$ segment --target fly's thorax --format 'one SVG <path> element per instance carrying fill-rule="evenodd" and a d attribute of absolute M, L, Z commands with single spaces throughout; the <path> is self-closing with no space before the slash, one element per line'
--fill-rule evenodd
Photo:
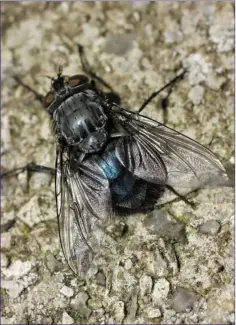
<path fill-rule="evenodd" d="M 107 121 L 107 117 L 103 109 L 103 100 L 94 90 L 87 90 L 86 91 L 75 94 L 66 99 L 63 102 L 53 114 L 53 119 L 55 122 L 56 128 L 56 132 L 65 139 L 66 143 L 70 146 L 75 146 L 84 153 L 97 152 L 103 147 L 107 140 L 108 135 L 106 129 Z"/>

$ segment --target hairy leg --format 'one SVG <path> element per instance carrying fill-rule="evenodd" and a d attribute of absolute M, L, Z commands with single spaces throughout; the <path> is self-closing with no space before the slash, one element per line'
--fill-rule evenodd
<path fill-rule="evenodd" d="M 33 89 L 29 86 L 24 83 L 18 76 L 14 76 L 15 81 L 19 84 L 17 85 L 20 85 L 26 89 L 30 92 L 35 95 L 35 99 L 37 100 L 43 105 L 44 96 Z"/>
<path fill-rule="evenodd" d="M 163 111 L 164 119 L 164 123 L 168 122 L 167 121 L 167 111 L 169 96 L 171 95 L 173 87 L 176 83 L 177 81 L 181 80 L 186 72 L 186 70 L 184 70 L 181 74 L 177 76 L 168 83 L 161 88 L 157 91 L 152 93 L 144 102 L 141 106 L 138 111 L 138 113 L 141 113 L 148 104 L 158 95 L 164 90 L 169 87 L 167 95 L 163 98 L 161 102 Z"/>
<path fill-rule="evenodd" d="M 85 54 L 84 49 L 82 45 L 78 44 L 78 50 L 82 67 L 83 70 L 85 74 L 86 74 L 91 78 L 97 81 L 109 90 L 109 92 L 105 93 L 108 99 L 111 103 L 113 102 L 119 105 L 121 101 L 119 94 L 117 94 L 109 84 L 100 77 L 95 74 L 90 65 Z"/>
<path fill-rule="evenodd" d="M 24 166 L 19 168 L 17 168 L 12 170 L 1 174 L 2 179 L 3 178 L 6 177 L 10 177 L 19 175 L 21 173 L 26 171 L 28 173 L 37 172 L 41 173 L 45 173 L 53 175 L 55 174 L 55 169 L 53 168 L 40 165 L 38 165 L 33 163 L 29 163 Z"/>

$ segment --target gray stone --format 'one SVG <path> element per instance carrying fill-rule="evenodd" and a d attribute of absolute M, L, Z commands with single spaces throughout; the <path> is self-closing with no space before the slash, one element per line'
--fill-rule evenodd
<path fill-rule="evenodd" d="M 206 234 L 214 235 L 218 233 L 220 229 L 221 225 L 220 227 L 219 221 L 218 223 L 216 220 L 209 220 L 204 223 L 205 224 L 200 225 L 199 230 L 201 233 Z"/>
<path fill-rule="evenodd" d="M 78 312 L 81 316 L 85 317 L 89 317 L 92 311 L 88 308 L 86 304 L 89 297 L 88 297 L 87 293 L 83 292 L 80 292 L 73 300 L 72 298 L 70 305 L 72 309 Z"/>
<path fill-rule="evenodd" d="M 54 272 L 59 270 L 61 267 L 61 263 L 59 263 L 53 254 L 48 254 L 46 257 L 46 264 L 48 268 L 51 272 L 51 273 L 55 273 Z"/>
<path fill-rule="evenodd" d="M 174 295 L 173 299 L 173 303 L 172 305 L 173 309 L 177 312 L 182 312 L 188 308 L 191 308 L 196 301 L 198 300 L 198 296 L 195 294 L 194 293 L 182 288 L 179 288 Z"/>
<path fill-rule="evenodd" d="M 173 219 L 168 213 L 160 210 L 154 210 L 151 214 L 146 217 L 144 221 L 144 225 L 151 234 L 154 234 L 160 237 L 164 237 L 176 240 L 177 242 L 184 243 L 186 242 L 185 227 L 186 226 L 182 223 Z"/>
<path fill-rule="evenodd" d="M 96 285 L 97 284 L 103 286 L 107 285 L 106 284 L 106 278 L 103 272 L 98 272 L 98 273 L 95 278 Z"/>
<path fill-rule="evenodd" d="M 126 308 L 127 316 L 125 320 L 125 324 L 126 323 L 130 324 L 135 322 L 136 318 L 136 315 L 138 307 L 137 298 L 137 294 L 135 293 L 133 293 L 131 297 L 131 300 L 127 303 Z"/>
<path fill-rule="evenodd" d="M 105 52 L 110 53 L 117 55 L 123 55 L 127 52 L 132 48 L 133 41 L 135 40 L 135 34 L 122 34 L 120 35 L 113 35 L 107 39 L 104 49 Z"/>

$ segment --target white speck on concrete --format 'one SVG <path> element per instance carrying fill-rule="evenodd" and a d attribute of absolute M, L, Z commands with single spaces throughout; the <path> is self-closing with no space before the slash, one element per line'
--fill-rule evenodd
<path fill-rule="evenodd" d="M 140 278 L 139 282 L 140 284 L 140 295 L 143 296 L 149 293 L 151 293 L 152 287 L 153 281 L 152 283 L 152 278 L 150 276 L 144 275 Z"/>
<path fill-rule="evenodd" d="M 199 53 L 195 53 L 193 54 L 192 54 L 183 61 L 183 66 L 188 69 L 188 71 L 187 75 L 190 85 L 196 85 L 200 83 L 201 82 L 206 80 L 206 77 L 209 72 L 210 67 L 205 58 Z"/>
<path fill-rule="evenodd" d="M 18 298 L 21 293 L 24 289 L 24 285 L 13 280 L 8 281 L 4 280 L 2 280 L 1 284 L 2 288 L 6 289 L 9 296 L 13 299 Z"/>
<path fill-rule="evenodd" d="M 1 267 L 7 267 L 9 263 L 9 260 L 7 256 L 3 253 L 1 253 Z"/>
<path fill-rule="evenodd" d="M 147 317 L 150 318 L 157 318 L 161 316 L 161 312 L 158 308 L 154 308 L 148 307 L 146 310 Z"/>
<path fill-rule="evenodd" d="M 74 292 L 74 291 L 73 289 L 68 287 L 64 285 L 60 290 L 60 291 L 64 296 L 68 297 L 68 298 L 73 296 Z"/>
<path fill-rule="evenodd" d="M 19 211 L 17 215 L 20 219 L 30 227 L 32 227 L 42 221 L 50 220 L 55 218 L 55 216 L 53 208 L 54 208 L 51 203 L 54 199 L 53 194 L 49 193 L 44 195 L 39 196 L 35 195 L 24 205 L 22 207 Z M 45 201 L 43 205 L 39 202 Z M 50 205 L 50 209 L 46 208 Z M 52 210 L 51 208 L 52 205 Z"/>
<path fill-rule="evenodd" d="M 62 324 L 74 324 L 74 320 L 67 312 L 63 312 L 62 319 Z"/>
<path fill-rule="evenodd" d="M 194 105 L 199 105 L 202 101 L 202 100 L 204 93 L 204 88 L 202 86 L 198 85 L 197 85 L 193 87 L 192 87 L 188 95 L 189 99 L 191 100 Z"/>
<path fill-rule="evenodd" d="M 8 232 L 4 233 L 2 233 L 1 236 L 1 248 L 6 250 L 10 249 L 11 245 L 11 234 Z"/>
<path fill-rule="evenodd" d="M 128 258 L 125 262 L 124 268 L 127 270 L 131 269 L 132 267 L 132 261 L 129 259 Z"/>
<path fill-rule="evenodd" d="M 163 278 L 156 280 L 152 294 L 152 299 L 154 304 L 159 305 L 160 305 L 164 304 L 165 301 L 169 292 L 170 286 L 169 282 L 165 279 Z"/>
<path fill-rule="evenodd" d="M 12 263 L 7 269 L 3 269 L 2 272 L 6 278 L 20 279 L 22 277 L 28 274 L 30 271 L 32 267 L 32 263 L 29 261 L 22 262 L 21 260 L 17 260 L 13 262 Z"/>
<path fill-rule="evenodd" d="M 117 324 L 118 323 L 122 323 L 123 320 L 125 316 L 124 308 L 125 306 L 123 301 L 118 301 L 114 303 L 113 312 L 114 310 L 114 318 Z"/>

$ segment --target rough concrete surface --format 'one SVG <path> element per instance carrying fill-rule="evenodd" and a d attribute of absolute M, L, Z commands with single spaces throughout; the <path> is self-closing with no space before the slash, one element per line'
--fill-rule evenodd
<path fill-rule="evenodd" d="M 59 63 L 63 65 L 65 74 L 72 75 L 82 72 L 76 46 L 78 42 L 85 46 L 88 58 L 95 71 L 106 80 L 122 95 L 124 107 L 136 110 L 149 94 L 169 81 L 181 67 L 188 67 L 188 74 L 174 88 L 170 98 L 168 125 L 206 145 L 218 155 L 223 163 L 234 163 L 234 109 L 233 105 L 234 59 L 234 10 L 232 2 L 161 2 L 35 2 L 2 2 L 2 167 L 4 172 L 31 162 L 54 167 L 55 141 L 47 114 L 27 90 L 17 85 L 12 76 L 17 74 L 27 84 L 41 93 L 47 93 L 51 83 L 44 75 L 54 76 Z M 26 172 L 2 181 L 2 222 L 4 232 L 2 236 L 2 324 L 49 324 L 110 323 L 229 324 L 234 322 L 234 265 L 233 246 L 234 224 L 234 190 L 230 188 L 202 189 L 188 198 L 197 204 L 195 209 L 180 200 L 165 205 L 147 220 L 148 216 L 141 214 L 118 218 L 112 227 L 108 245 L 100 250 L 99 267 L 92 266 L 86 278 L 79 278 L 72 274 L 65 263 L 59 243 L 56 218 L 53 181 L 48 175 L 33 174 L 28 183 Z M 160 103 L 161 96 L 146 107 L 145 114 L 161 122 L 163 118 Z"/>

